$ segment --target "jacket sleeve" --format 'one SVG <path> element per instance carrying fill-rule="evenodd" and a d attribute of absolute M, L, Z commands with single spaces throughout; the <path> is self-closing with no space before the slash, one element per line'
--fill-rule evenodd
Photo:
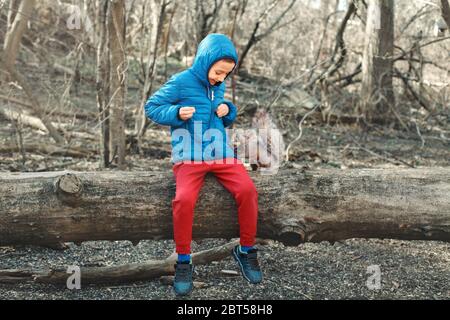
<path fill-rule="evenodd" d="M 183 125 L 184 121 L 179 118 L 179 110 L 181 107 L 181 105 L 176 105 L 179 100 L 179 90 L 176 81 L 176 79 L 173 75 L 163 86 L 148 99 L 144 107 L 146 116 L 155 122 L 162 125 L 175 126 Z"/>
<path fill-rule="evenodd" d="M 222 117 L 223 123 L 224 123 L 224 127 L 228 127 L 229 126 L 235 121 L 237 114 L 237 107 L 230 101 L 224 98 L 225 86 L 225 85 L 222 86 L 224 87 L 220 89 L 218 93 L 219 95 L 219 105 L 223 103 L 227 104 L 229 108 L 229 110 L 228 114 Z"/>

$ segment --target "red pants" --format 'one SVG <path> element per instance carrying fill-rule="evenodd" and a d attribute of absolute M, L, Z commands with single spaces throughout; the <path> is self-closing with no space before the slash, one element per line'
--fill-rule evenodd
<path fill-rule="evenodd" d="M 204 178 L 207 172 L 213 172 L 218 180 L 234 197 L 236 201 L 238 209 L 238 220 L 240 228 L 240 244 L 243 246 L 253 246 L 255 239 L 257 226 L 258 204 L 258 195 L 254 184 L 241 161 L 233 158 L 226 159 L 234 163 L 216 163 L 212 161 L 194 162 L 179 162 L 173 165 L 173 171 L 176 182 L 176 197 L 172 200 L 173 214 L 174 238 L 176 246 L 176 252 L 180 254 L 189 254 L 191 251 L 192 231 L 194 211 L 199 192 L 204 182 Z"/>

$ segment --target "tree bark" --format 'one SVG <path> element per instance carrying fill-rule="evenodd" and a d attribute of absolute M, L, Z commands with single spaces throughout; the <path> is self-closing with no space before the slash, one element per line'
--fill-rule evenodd
<path fill-rule="evenodd" d="M 364 50 L 362 67 L 363 73 L 362 77 L 361 100 L 362 113 L 364 113 L 369 122 L 375 116 L 385 116 L 388 122 L 390 108 L 394 108 L 395 104 L 395 100 L 392 81 L 393 69 L 394 20 L 394 5 L 393 0 L 370 0 L 368 10 L 366 28 L 366 41 Z"/>
<path fill-rule="evenodd" d="M 275 175 L 258 175 L 250 173 L 257 187 L 259 206 L 258 237 L 278 240 L 288 245 L 297 245 L 303 242 L 335 241 L 350 238 L 394 238 L 399 239 L 450 240 L 450 168 L 423 168 L 419 169 L 383 169 L 327 170 L 304 172 L 294 169 L 282 169 Z M 0 173 L 0 245 L 37 244 L 41 245 L 59 242 L 79 242 L 91 240 L 123 240 L 138 241 L 144 239 L 173 239 L 171 202 L 175 192 L 174 180 L 171 174 L 160 172 L 115 172 L 82 172 Z M 235 202 L 230 193 L 212 177 L 208 175 L 197 202 L 193 238 L 233 238 L 238 236 L 237 212 Z"/>
<path fill-rule="evenodd" d="M 19 49 L 23 33 L 25 32 L 28 21 L 35 4 L 35 0 L 22 0 L 18 9 L 18 14 L 15 15 L 14 20 L 10 17 L 8 18 L 10 26 L 5 36 L 4 49 L 4 63 L 8 65 L 14 66 Z M 10 11 L 12 11 L 15 6 L 15 0 L 11 5 Z"/>
<path fill-rule="evenodd" d="M 450 29 L 450 6 L 448 0 L 441 0 L 441 9 L 442 17 L 446 23 L 448 27 L 449 31 Z"/>
<path fill-rule="evenodd" d="M 110 138 L 109 133 L 109 66 L 108 38 L 109 40 L 108 34 L 107 23 L 109 15 L 109 0 L 97 0 L 97 18 L 96 22 L 97 32 L 97 40 L 96 85 L 96 98 L 99 117 L 99 125 L 101 134 L 99 138 L 100 152 L 101 153 L 99 167 L 104 168 L 108 166 L 110 162 L 110 157 L 109 142 Z"/>
<path fill-rule="evenodd" d="M 125 169 L 125 155 L 126 151 L 125 134 L 125 111 L 126 83 L 126 70 L 125 35 L 125 5 L 124 0 L 111 1 L 110 7 L 111 13 L 109 24 L 111 70 L 110 71 L 111 104 L 110 109 L 110 122 L 109 126 L 110 140 L 109 151 L 111 154 L 110 159 L 121 169 Z"/>
<path fill-rule="evenodd" d="M 144 136 L 150 121 L 145 114 L 144 107 L 147 100 L 152 93 L 153 85 L 157 71 L 156 68 L 156 64 L 162 31 L 166 18 L 166 10 L 169 3 L 165 0 L 163 0 L 159 3 L 153 2 L 151 3 L 152 13 L 152 32 L 154 41 L 152 45 L 150 41 L 147 59 L 147 67 L 145 74 L 143 94 L 141 102 L 138 106 L 138 110 L 136 118 L 135 126 L 138 148 L 140 153 L 142 136 Z M 155 14 L 159 11 L 159 15 Z M 160 9 L 157 12 L 156 8 Z"/>
<path fill-rule="evenodd" d="M 15 16 L 19 6 L 20 0 L 10 0 L 9 3 L 8 11 L 7 16 L 7 21 L 6 30 L 9 31 L 15 18 Z"/>

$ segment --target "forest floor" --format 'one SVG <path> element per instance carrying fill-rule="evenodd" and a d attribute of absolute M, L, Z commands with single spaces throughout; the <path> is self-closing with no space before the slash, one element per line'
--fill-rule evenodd
<path fill-rule="evenodd" d="M 259 246 L 265 281 L 258 285 L 250 285 L 240 276 L 223 276 L 220 271 L 224 269 L 239 270 L 231 257 L 205 266 L 198 266 L 194 279 L 205 283 L 205 287 L 196 289 L 189 298 L 196 299 L 450 299 L 450 244 L 437 241 L 412 241 L 365 239 L 351 239 L 334 243 L 306 243 L 296 247 L 284 247 L 281 243 L 275 242 Z M 356 125 L 328 125 L 315 121 L 306 121 L 303 125 L 302 139 L 292 148 L 291 161 L 284 167 L 302 167 L 307 169 L 334 168 L 345 170 L 351 168 L 450 167 L 450 122 L 448 117 L 440 120 L 440 126 L 432 118 L 420 124 L 420 136 L 416 130 L 407 131 L 387 126 L 374 126 L 368 131 Z M 70 243 L 68 250 L 60 251 L 34 246 L 0 247 L 0 269 L 15 268 L 46 268 L 72 265 L 87 266 L 104 266 L 166 257 L 172 253 L 173 241 L 142 241 L 135 247 L 128 241 L 96 241 L 83 243 L 80 247 Z M 71 290 L 50 285 L 34 284 L 7 285 L 0 283 L 0 299 L 175 299 L 171 287 L 156 280 L 120 286 L 82 286 L 82 290 Z M 80 158 L 29 151 L 11 152 L 0 153 L 0 171 L 45 171 L 62 170 L 91 171 L 100 170 L 98 154 Z M 168 128 L 153 126 L 146 133 L 143 142 L 142 154 L 131 154 L 127 156 L 127 170 L 139 171 L 158 170 L 170 170 L 170 140 Z M 9 121 L 0 116 L 0 144 L 17 144 L 20 139 L 28 145 L 55 144 L 47 134 L 25 126 L 19 129 Z M 95 112 L 95 92 L 90 84 L 85 84 L 73 99 L 72 109 L 81 108 L 85 111 Z M 371 290 L 365 285 L 368 278 L 367 267 L 377 264 L 381 270 L 381 290 Z M 139 91 L 130 88 L 128 94 L 127 120 L 131 119 L 131 112 L 139 102 Z M 224 239 L 207 239 L 193 245 L 195 251 L 226 243 Z M 97 124 L 94 118 L 87 122 L 74 121 L 75 126 L 91 129 Z M 54 78 L 60 82 L 54 84 L 52 94 L 63 89 L 67 81 L 60 78 Z M 41 81 L 46 75 L 30 72 L 29 81 Z M 236 127 L 249 122 L 250 118 L 244 114 L 238 117 Z M 287 144 L 299 133 L 294 130 L 288 130 Z M 67 122 L 67 119 L 55 117 L 55 121 Z M 0 94 L 9 95 L 6 91 L 0 90 Z M 6 105 L 5 101 L 0 101 L 0 105 Z M 296 129 L 297 121 L 292 124 Z M 287 108 L 287 113 L 293 109 Z"/>
<path fill-rule="evenodd" d="M 204 286 L 195 289 L 187 299 L 236 299 L 240 300 L 263 299 L 275 300 L 280 299 L 439 299 L 450 300 L 450 243 L 435 241 L 408 241 L 369 239 L 351 239 L 332 244 L 328 242 L 303 244 L 297 247 L 286 247 L 281 243 L 273 241 L 266 245 L 258 245 L 260 252 L 260 262 L 264 275 L 264 280 L 261 284 L 253 285 L 245 281 L 242 276 L 231 276 L 223 274 L 222 270 L 240 270 L 231 256 L 220 261 L 215 261 L 208 265 L 197 266 L 194 276 L 194 281 L 204 282 Z M 13 268 L 66 268 L 71 265 L 84 266 L 106 266 L 166 258 L 173 252 L 173 241 L 142 241 L 135 247 L 128 241 L 96 241 L 83 243 L 80 247 L 70 243 L 69 249 L 62 251 L 32 246 L 17 247 L 13 249 L 0 248 L 0 269 Z M 172 286 L 162 283 L 157 279 L 123 285 L 83 285 L 83 280 L 81 275 L 81 290 L 72 290 L 59 286 L 30 283 L 22 284 L 0 284 L 0 299 L 179 299 L 173 292 Z M 206 239 L 199 242 L 193 242 L 193 252 L 224 244 L 227 240 L 217 239 Z M 382 287 L 375 289 L 367 284 L 374 272 L 367 268 L 371 266 L 379 266 Z"/>

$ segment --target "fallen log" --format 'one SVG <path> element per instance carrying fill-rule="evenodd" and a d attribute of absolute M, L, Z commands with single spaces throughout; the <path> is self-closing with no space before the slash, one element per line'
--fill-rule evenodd
<path fill-rule="evenodd" d="M 24 125 L 48 133 L 47 129 L 40 118 L 29 115 L 17 110 L 10 108 L 6 108 L 4 109 L 0 109 L 0 116 L 2 116 L 8 120 L 13 121 L 20 121 Z M 83 139 L 94 140 L 98 139 L 94 133 L 85 132 L 67 131 L 68 130 L 73 130 L 74 126 L 69 123 L 53 123 L 52 121 L 52 125 L 59 131 L 63 132 L 67 139 L 78 138 Z"/>
<path fill-rule="evenodd" d="M 45 126 L 40 118 L 28 115 L 15 110 L 11 108 L 4 108 L 0 109 L 0 115 L 11 121 L 19 121 L 24 125 L 46 132 L 48 132 L 47 128 Z M 54 123 L 51 124 L 54 125 Z"/>
<path fill-rule="evenodd" d="M 80 272 L 82 284 L 105 284 L 124 283 L 148 280 L 159 277 L 169 276 L 174 274 L 174 267 L 177 257 L 176 253 L 174 253 L 163 260 L 151 260 L 143 262 L 113 266 L 101 267 L 81 267 Z M 70 274 L 64 269 L 32 270 L 22 269 L 8 269 L 4 270 L 0 270 L 0 283 L 10 283 L 10 284 L 27 282 L 48 283 L 61 285 L 65 285 Z M 238 243 L 238 239 L 223 245 L 191 254 L 194 265 L 205 265 L 215 261 L 229 257 L 232 249 Z M 257 239 L 257 244 L 268 244 L 265 240 L 261 239 Z"/>
<path fill-rule="evenodd" d="M 51 114 L 54 116 L 64 117 L 68 117 L 72 119 L 85 120 L 91 120 L 96 118 L 96 113 L 79 110 L 72 110 L 72 112 L 70 112 L 66 110 L 52 110 Z M 0 94 L 0 100 L 2 100 L 16 104 L 29 109 L 29 110 L 24 111 L 23 113 L 25 113 L 32 109 L 32 105 L 31 105 L 24 101 L 11 97 L 3 95 Z"/>
<path fill-rule="evenodd" d="M 277 240 L 289 245 L 297 245 L 303 242 L 335 241 L 350 238 L 394 238 L 399 239 L 450 240 L 450 168 L 425 168 L 411 169 L 398 168 L 394 169 L 356 169 L 348 170 L 326 169 L 305 172 L 298 169 L 284 169 L 273 175 L 261 175 L 256 172 L 250 172 L 258 190 L 259 213 L 258 237 Z M 36 244 L 41 245 L 63 242 L 80 242 L 94 240 L 128 240 L 135 242 L 144 239 L 172 239 L 172 216 L 171 203 L 176 189 L 171 172 L 129 172 L 121 171 L 87 172 L 63 172 L 17 173 L 0 173 L 0 245 Z M 237 210 L 233 197 L 208 173 L 197 203 L 193 234 L 193 239 L 208 238 L 234 238 L 238 236 Z"/>
<path fill-rule="evenodd" d="M 27 152 L 40 153 L 48 155 L 52 155 L 67 156 L 77 158 L 85 158 L 97 155 L 96 154 L 96 151 L 92 149 L 84 148 L 80 146 L 66 146 L 61 147 L 53 145 L 45 144 L 36 144 L 27 142 L 23 144 L 23 150 Z M 22 152 L 19 146 L 15 144 L 6 144 L 0 145 L 0 154 L 12 153 L 17 152 Z"/>

